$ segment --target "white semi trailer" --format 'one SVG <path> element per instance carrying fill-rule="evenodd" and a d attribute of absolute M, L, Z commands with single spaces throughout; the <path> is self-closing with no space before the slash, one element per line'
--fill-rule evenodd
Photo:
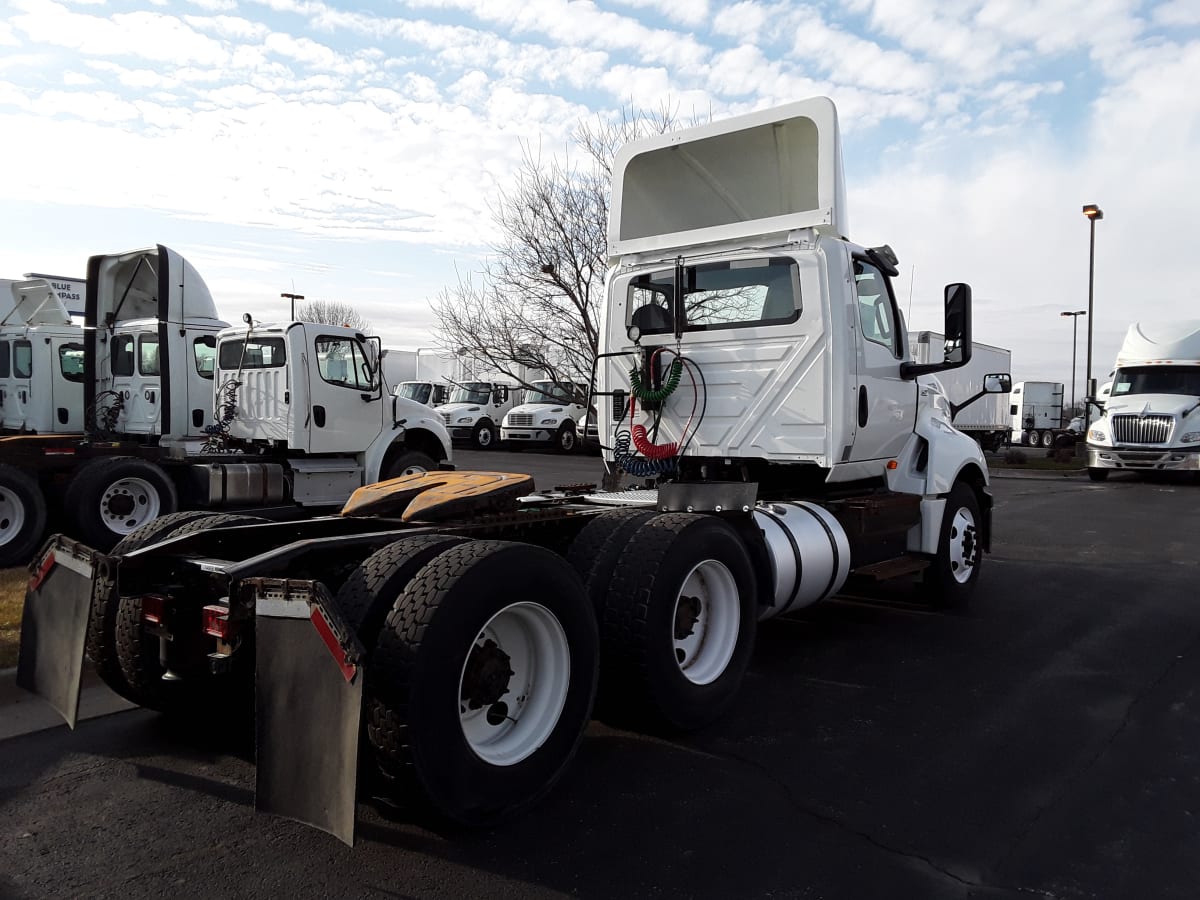
<path fill-rule="evenodd" d="M 1055 435 L 1063 426 L 1063 384 L 1055 382 L 1023 381 L 1014 383 L 1011 392 L 1010 414 L 1011 420 L 1011 443 L 1033 446 L 1053 447 Z"/>
<path fill-rule="evenodd" d="M 644 478 L 638 489 L 538 492 L 528 476 L 491 472 L 426 473 L 359 489 L 338 516 L 286 523 L 236 524 L 226 519 L 163 519 L 128 536 L 108 555 L 58 536 L 38 555 L 25 608 L 18 680 L 74 720 L 85 634 L 113 689 L 148 707 L 196 715 L 201 706 L 257 710 L 257 808 L 306 821 L 352 842 L 359 761 L 381 773 L 394 796 L 461 824 L 490 825 L 527 808 L 550 790 L 571 760 L 593 711 L 625 728 L 700 728 L 730 707 L 743 681 L 759 621 L 821 601 L 853 579 L 907 578 L 930 604 L 964 603 L 976 586 L 992 531 L 987 467 L 977 443 L 952 426 L 955 410 L 932 375 L 971 361 L 970 287 L 955 283 L 945 289 L 945 357 L 922 365 L 912 361 L 891 283 L 898 262 L 890 251 L 849 242 L 836 112 L 830 100 L 820 98 L 635 142 L 615 159 L 609 240 L 611 257 L 594 396 L 608 474 Z M 985 377 L 980 391 L 1004 393 L 1010 378 L 1001 373 Z"/>
<path fill-rule="evenodd" d="M 1007 349 L 974 342 L 971 361 L 963 367 L 946 371 L 937 376 L 948 399 L 954 403 L 959 403 L 978 393 L 982 387 L 984 377 L 990 373 L 1010 373 L 1011 353 Z M 963 410 L 954 420 L 955 427 L 976 440 L 985 450 L 998 451 L 1009 439 L 1011 423 L 1008 397 L 1002 394 L 993 394 L 984 397 Z M 918 331 L 908 333 L 910 355 L 916 363 L 925 364 L 945 359 L 944 336 L 938 332 Z"/>
<path fill-rule="evenodd" d="M 1112 470 L 1200 472 L 1200 320 L 1168 323 L 1133 323 L 1129 328 L 1117 358 L 1110 389 L 1101 417 L 1090 424 L 1087 437 L 1088 473 L 1093 481 L 1103 481 Z"/>

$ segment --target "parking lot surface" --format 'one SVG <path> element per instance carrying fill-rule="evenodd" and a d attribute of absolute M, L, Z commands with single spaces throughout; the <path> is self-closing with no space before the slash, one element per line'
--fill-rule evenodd
<path fill-rule="evenodd" d="M 904 592 L 846 599 L 762 626 L 751 670 L 733 712 L 700 733 L 652 738 L 593 724 L 565 781 L 537 809 L 502 829 L 479 833 L 438 832 L 364 796 L 356 848 L 289 821 L 255 814 L 253 749 L 136 710 L 0 741 L 0 896 L 582 897 L 1194 897 L 1200 884 L 1200 563 L 1200 487 L 1116 478 L 1100 486 L 1081 479 L 997 479 L 996 542 L 971 607 L 956 613 L 933 613 Z M 598 459 L 522 454 L 458 455 L 459 467 L 511 468 L 509 455 L 535 471 L 542 460 L 566 470 L 546 474 L 547 484 L 586 479 Z"/>

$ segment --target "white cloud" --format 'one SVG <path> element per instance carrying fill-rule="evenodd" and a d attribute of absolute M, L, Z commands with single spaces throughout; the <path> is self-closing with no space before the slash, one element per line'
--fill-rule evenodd
<path fill-rule="evenodd" d="M 1189 27 L 1200 26 L 1200 8 L 1191 0 L 1171 0 L 1156 7 L 1153 11 L 1153 18 L 1156 24 L 1169 27 Z"/>

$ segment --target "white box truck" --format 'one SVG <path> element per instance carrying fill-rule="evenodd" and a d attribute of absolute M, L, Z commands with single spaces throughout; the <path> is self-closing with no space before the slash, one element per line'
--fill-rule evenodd
<path fill-rule="evenodd" d="M 1064 385 L 1060 382 L 1024 381 L 1013 383 L 1010 400 L 1011 443 L 1029 446 L 1053 447 L 1056 432 L 1062 431 Z"/>
<path fill-rule="evenodd" d="M 1130 326 L 1116 360 L 1109 393 L 1101 417 L 1090 425 L 1087 437 L 1088 471 L 1092 480 L 1102 481 L 1114 470 L 1200 472 L 1200 319 L 1170 323 L 1134 323 Z"/>
<path fill-rule="evenodd" d="M 1011 370 L 1010 350 L 973 341 L 971 359 L 965 366 L 943 372 L 936 376 L 941 383 L 947 397 L 953 403 L 961 403 L 981 391 L 985 375 L 997 373 L 1009 374 Z M 986 450 L 995 451 L 1000 449 L 1008 439 L 1011 427 L 1008 397 L 1002 394 L 988 394 L 964 409 L 954 419 L 954 427 L 972 437 Z M 941 333 L 926 331 L 909 332 L 910 352 L 914 361 L 923 364 L 944 359 L 944 337 Z"/>

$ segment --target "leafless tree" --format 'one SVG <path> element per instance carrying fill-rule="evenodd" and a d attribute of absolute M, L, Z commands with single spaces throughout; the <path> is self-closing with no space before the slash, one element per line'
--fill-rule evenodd
<path fill-rule="evenodd" d="M 350 304 L 341 301 L 321 300 L 302 302 L 297 311 L 298 320 L 307 322 L 348 327 L 365 334 L 369 332 L 370 322 Z"/>
<path fill-rule="evenodd" d="M 457 284 L 443 290 L 432 305 L 438 321 L 438 342 L 445 351 L 468 359 L 475 369 L 499 372 L 527 387 L 526 370 L 541 370 L 555 380 L 570 381 L 589 377 L 599 342 L 599 317 L 606 264 L 608 207 L 613 158 L 618 148 L 631 139 L 675 129 L 678 117 L 668 108 L 650 114 L 625 107 L 617 120 L 598 119 L 580 124 L 572 137 L 579 158 L 545 158 L 527 146 L 514 186 L 498 195 L 491 212 L 499 235 L 478 272 L 460 274 Z"/>

